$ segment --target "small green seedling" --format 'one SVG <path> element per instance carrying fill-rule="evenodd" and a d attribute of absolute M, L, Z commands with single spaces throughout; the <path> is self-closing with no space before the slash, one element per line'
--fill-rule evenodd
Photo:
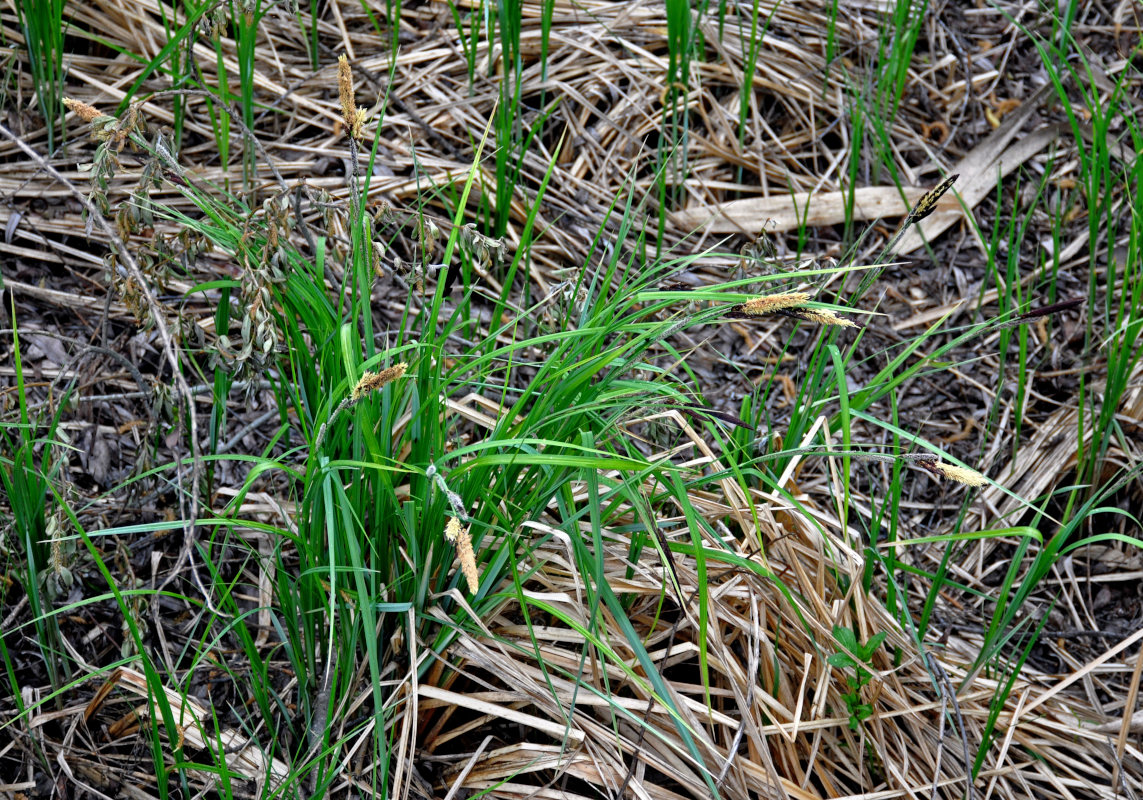
<path fill-rule="evenodd" d="M 872 679 L 872 673 L 863 666 L 869 662 L 873 654 L 881 645 L 887 636 L 886 632 L 877 633 L 864 645 L 859 643 L 855 634 L 850 628 L 835 626 L 833 632 L 835 639 L 849 652 L 840 652 L 830 655 L 827 660 L 831 666 L 844 670 L 853 670 L 854 673 L 845 675 L 848 691 L 841 693 L 849 711 L 849 728 L 856 731 L 860 722 L 870 717 L 873 712 L 872 706 L 862 701 L 861 690 Z M 849 653 L 859 656 L 860 661 L 856 661 Z"/>

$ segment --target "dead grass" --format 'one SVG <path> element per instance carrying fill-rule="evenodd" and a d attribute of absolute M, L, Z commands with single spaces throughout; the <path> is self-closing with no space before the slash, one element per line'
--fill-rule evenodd
<path fill-rule="evenodd" d="M 880 602 L 860 591 L 864 544 L 839 537 L 840 523 L 830 510 L 814 503 L 818 492 L 791 479 L 788 485 L 810 516 L 804 516 L 779 494 L 755 493 L 753 507 L 766 510 L 756 529 L 750 522 L 750 506 L 738 491 L 693 499 L 716 531 L 728 516 L 746 523 L 738 555 L 771 571 L 781 584 L 743 568 L 712 569 L 710 623 L 706 635 L 711 667 L 709 709 L 695 666 L 701 635 L 694 605 L 662 614 L 663 573 L 655 563 L 630 564 L 625 536 L 609 536 L 607 558 L 609 584 L 639 597 L 629 614 L 663 673 L 677 676 L 670 689 L 709 766 L 716 765 L 721 788 L 729 797 L 861 797 L 965 796 L 964 742 L 978 743 L 1004 676 L 969 673 L 980 643 L 959 633 L 921 655 Z M 641 685 L 614 671 L 606 676 L 581 660 L 582 637 L 559 621 L 536 627 L 539 654 L 516 614 L 508 611 L 484 623 L 483 637 L 463 636 L 455 647 L 465 660 L 462 674 L 483 692 L 422 692 L 419 709 L 449 709 L 420 746 L 433 753 L 467 730 L 448 719 L 459 710 L 474 712 L 478 731 L 503 713 L 498 708 L 527 709 L 509 718 L 522 728 L 521 742 L 483 753 L 465 779 L 468 789 L 493 789 L 504 796 L 529 796 L 535 785 L 503 786 L 521 774 L 543 769 L 557 786 L 562 773 L 587 783 L 557 796 L 591 797 L 590 783 L 612 796 L 634 774 L 629 786 L 640 797 L 705 796 L 702 775 L 674 735 L 670 714 Z M 1060 677 L 1024 667 L 999 715 L 1000 744 L 983 766 L 978 784 L 989 797 L 1086 796 L 1104 784 L 1117 759 L 1106 734 L 1082 723 L 1096 711 L 1080 697 L 1060 690 Z M 827 664 L 836 625 L 852 628 L 862 642 L 885 630 L 890 637 L 874 659 L 875 677 L 862 695 L 877 709 L 859 733 L 849 728 L 844 671 Z M 557 537 L 542 557 L 547 565 L 531 591 L 582 625 L 588 625 L 573 557 Z M 1129 677 L 1129 661 L 1120 661 L 1143 640 L 1143 631 L 1126 638 L 1102 660 L 1082 665 L 1062 683 L 1076 687 L 1104 667 L 1109 685 Z M 702 456 L 692 466 L 718 472 L 722 465 L 707 451 L 702 437 L 675 413 L 671 417 Z M 675 557 L 683 592 L 693 593 L 699 581 L 692 562 Z M 542 739 L 566 726 L 564 752 L 556 755 Z M 614 623 L 602 635 L 630 662 Z M 599 692 L 594 697 L 557 674 L 575 675 Z M 665 531 L 686 526 L 682 514 L 659 519 Z M 747 545 L 756 530 L 766 544 L 765 555 Z M 444 774 L 446 784 L 470 765 L 462 760 Z M 618 694 L 622 715 L 599 697 Z M 1129 743 L 1126 759 L 1140 757 Z M 958 725 L 941 722 L 947 712 Z"/>
<path fill-rule="evenodd" d="M 1069 667 L 1064 673 L 1026 664 L 1008 691 L 1003 676 L 969 669 L 980 649 L 979 610 L 945 596 L 947 638 L 922 652 L 880 601 L 885 587 L 861 591 L 868 556 L 849 515 L 869 517 L 870 497 L 853 495 L 852 510 L 837 508 L 839 463 L 808 469 L 794 460 L 779 483 L 800 504 L 723 479 L 717 491 L 695 493 L 692 504 L 754 570 L 724 563 L 711 568 L 709 621 L 703 636 L 693 599 L 700 576 L 693 559 L 675 557 L 676 576 L 686 602 L 664 593 L 665 573 L 654 557 L 629 562 L 630 536 L 617 527 L 606 532 L 605 565 L 610 584 L 635 599 L 628 616 L 663 674 L 684 724 L 725 797 L 966 797 L 966 743 L 975 754 L 997 694 L 1006 698 L 974 792 L 983 798 L 1130 797 L 1143 793 L 1143 755 L 1133 717 L 1141 631 L 1119 631 L 1089 647 L 1046 636 L 1045 647 Z M 393 734 L 397 758 L 389 797 L 583 798 L 621 795 L 657 800 L 709 796 L 702 772 L 681 741 L 677 725 L 643 680 L 583 656 L 583 635 L 554 614 L 532 619 L 538 651 L 514 602 L 479 620 L 421 682 L 407 664 L 390 677 L 403 687 Z M 285 6 L 273 6 L 261 25 L 255 79 L 259 199 L 301 183 L 345 201 L 347 189 L 336 54 L 345 51 L 354 67 L 358 107 L 374 113 L 389 94 L 368 201 L 405 215 L 424 199 L 424 186 L 461 185 L 498 96 L 485 40 L 477 46 L 474 85 L 446 3 L 404 4 L 399 55 L 391 65 L 359 3 L 335 2 L 318 22 L 322 69 L 311 71 L 304 32 Z M 695 253 L 727 234 L 757 235 L 766 218 L 778 232 L 845 222 L 847 130 L 837 119 L 848 104 L 840 66 L 825 73 L 829 2 L 781 3 L 758 57 L 746 127 L 738 129 L 738 102 L 745 48 L 737 24 L 702 23 L 706 60 L 698 63 L 684 102 L 698 120 L 686 142 L 685 202 L 668 216 L 667 243 Z M 540 2 L 525 2 L 521 43 L 530 122 L 541 95 L 560 103 L 526 154 L 506 239 L 512 251 L 548 163 L 556 165 L 537 218 L 529 280 L 540 298 L 585 261 L 616 197 L 638 196 L 654 221 L 656 149 L 648 144 L 662 125 L 667 60 L 664 10 L 653 2 L 556 2 L 546 79 L 541 81 Z M 968 176 L 923 225 L 930 240 L 953 227 L 994 192 L 996 173 L 1041 163 L 1064 129 L 1043 117 L 1044 94 L 1026 90 L 1015 109 L 1007 101 L 1020 84 L 976 63 L 957 32 L 933 19 L 924 30 L 929 61 L 913 64 L 905 103 L 889 128 L 905 189 L 900 192 L 884 175 L 860 174 L 853 215 L 857 221 L 902 213 L 947 170 Z M 38 315 L 127 318 L 127 308 L 106 294 L 100 230 L 86 243 L 80 204 L 13 145 L 0 141 L 0 193 L 8 199 L 7 235 L 0 242 L 5 284 L 25 321 Z M 54 708 L 35 710 L 0 750 L 0 758 L 30 765 L 0 788 L 9 795 L 46 793 L 46 782 L 17 751 L 41 748 L 58 764 L 60 791 L 152 796 L 155 776 L 99 756 L 108 724 L 124 713 L 88 702 L 99 686 L 78 681 Z M 1006 526 L 1023 499 L 1042 496 L 1074 465 L 1078 415 L 1070 399 L 1042 416 L 1014 458 L 998 436 L 980 465 L 994 480 L 968 508 L 966 530 Z M 155 0 L 98 0 L 69 7 L 76 43 L 93 33 L 150 60 L 168 41 Z M 140 64 L 88 40 L 68 60 L 68 94 L 109 113 L 138 79 Z M 582 577 L 556 526 L 536 530 L 553 535 L 527 593 L 586 626 Z M 198 182 L 241 186 L 240 158 L 220 165 L 205 100 L 187 93 L 181 162 Z M 873 714 L 852 730 L 845 671 L 829 664 L 835 627 L 852 628 L 861 642 L 887 632 L 862 695 Z M 864 65 L 879 33 L 875 4 L 842 3 L 835 30 L 841 57 Z M 287 768 L 228 733 L 216 738 L 206 709 L 187 706 L 203 730 L 186 739 L 199 749 L 234 743 L 233 770 L 254 781 Z M 987 594 L 1011 539 L 974 544 L 950 570 L 956 580 Z M 330 795 L 347 798 L 373 792 L 367 731 L 347 730 L 346 768 Z M 929 495 L 905 502 L 903 524 L 928 534 L 951 528 L 960 497 Z M 1095 626 L 1086 579 L 1069 562 L 1056 575 L 1068 624 Z M 934 289 L 898 304 L 897 331 L 926 325 L 959 308 Z M 7 103 L 12 129 L 40 150 L 47 136 L 28 109 L 29 78 L 20 73 Z M 680 433 L 694 473 L 722 468 L 704 436 L 674 412 L 665 421 Z M 169 81 L 152 74 L 143 112 L 155 127 L 175 124 Z M 1119 576 L 1143 574 L 1138 555 L 1112 548 L 1080 554 Z M 51 161 L 66 179 L 82 185 L 86 146 L 73 130 L 71 145 Z M 1007 64 L 1021 56 L 1018 33 L 989 17 L 1001 33 L 983 62 Z M 252 519 L 289 510 L 288 501 L 269 492 L 249 497 L 242 513 Z M 501 411 L 471 397 L 458 409 L 476 430 Z M 614 618 L 599 636 L 638 672 Z M 200 42 L 192 55 L 209 82 L 218 82 L 214 51 Z M 658 519 L 663 530 L 685 536 L 686 517 L 677 508 Z M 752 329 L 742 361 L 775 335 L 776 327 Z M 218 42 L 232 83 L 239 71 L 233 40 Z M 1112 456 L 1138 464 L 1138 440 L 1118 442 Z M 495 176 L 483 164 L 476 200 L 490 202 Z M 916 547 L 916 565 L 935 570 L 943 553 Z M 1120 410 L 1126 421 L 1143 416 L 1138 388 Z M 198 269 L 232 276 L 234 268 L 206 255 Z M 447 232 L 449 212 L 437 194 L 430 215 Z M 12 13 L 3 11 L 4 40 L 21 42 Z M 432 656 L 421 642 L 407 642 L 410 665 Z M 709 653 L 709 688 L 695 667 L 700 645 Z M 1065 246 L 1066 263 L 1087 243 L 1082 228 Z M 710 258 L 697 267 L 702 279 L 725 280 Z M 134 389 L 107 365 L 97 381 Z M 208 326 L 212 309 L 191 303 L 186 310 Z M 155 196 L 191 211 L 176 192 L 160 188 Z M 910 232 L 896 252 L 913 253 L 923 242 Z M 983 107 L 998 120 L 996 130 L 980 128 Z M 840 255 L 826 233 L 817 254 Z M 3 700 L 1 724 L 14 719 L 13 704 Z M 6 621 L 28 613 L 4 602 Z M 966 232 L 965 248 L 985 246 Z M 117 780 L 98 784 L 100 768 Z M 206 787 L 214 777 L 191 772 Z"/>
<path fill-rule="evenodd" d="M 653 198 L 656 151 L 644 143 L 660 126 L 667 59 L 662 8 L 648 2 L 557 5 L 551 36 L 547 82 L 540 82 L 540 5 L 525 3 L 521 50 L 531 58 L 523 74 L 529 97 L 558 97 L 560 106 L 525 160 L 525 176 L 542 176 L 560 135 L 567 136 L 537 224 L 549 232 L 535 250 L 541 266 L 556 269 L 580 262 L 614 198 L 632 192 Z M 692 173 L 684 185 L 689 210 L 675 218 L 674 237 L 685 236 L 733 195 L 813 192 L 823 203 L 842 181 L 842 158 L 848 145 L 836 114 L 846 103 L 838 70 L 825 82 L 820 35 L 828 26 L 824 5 L 780 5 L 771 24 L 786 36 L 768 38 L 759 54 L 751 112 L 739 143 L 737 88 L 742 85 L 743 46 L 736 25 L 726 25 L 721 43 L 710 22 L 701 31 L 718 62 L 696 64 L 695 87 L 686 96 L 686 106 L 700 113 L 705 129 L 692 131 L 685 156 Z M 487 74 L 489 53 L 485 41 L 476 50 L 476 83 L 469 92 L 467 62 L 456 40 L 442 35 L 452 24 L 447 5 L 435 3 L 404 12 L 410 34 L 397 57 L 393 81 L 388 83 L 389 57 L 377 54 L 376 35 L 358 8 L 344 8 L 337 23 L 324 19 L 318 26 L 323 41 L 341 40 L 355 67 L 362 106 L 376 111 L 386 90 L 391 100 L 381 135 L 382 174 L 374 176 L 369 200 L 405 206 L 419 197 L 413 157 L 419 161 L 422 182 L 440 186 L 456 181 L 468 171 L 471 131 L 484 128 L 498 96 Z M 323 52 L 323 68 L 312 72 L 296 20 L 274 9 L 263 22 L 261 52 L 272 54 L 255 66 L 255 97 L 268 107 L 260 112 L 261 142 L 283 180 L 345 193 L 339 162 L 349 156 L 336 126 L 341 117 L 334 51 Z M 75 22 L 152 59 L 166 42 L 157 5 L 149 0 L 140 3 L 98 2 L 75 8 Z M 132 60 L 75 55 L 70 59 L 69 92 L 106 110 L 120 103 L 140 72 Z M 221 183 L 229 173 L 219 165 L 204 99 L 186 96 L 186 132 L 203 140 L 180 153 L 199 180 Z M 762 214 L 727 211 L 725 218 L 737 221 L 709 232 L 737 231 L 754 236 L 762 217 L 788 221 L 776 229 L 794 228 L 806 197 L 795 195 Z M 836 26 L 839 48 L 858 48 L 876 38 L 876 17 L 843 14 Z M 895 187 L 864 187 L 879 199 L 857 203 L 858 214 L 890 215 L 900 201 Z M 144 107 L 153 124 L 171 126 L 175 121 L 162 79 L 150 79 L 147 87 L 161 93 Z M 36 174 L 32 165 L 16 161 L 0 181 L 0 191 L 11 194 Z M 918 149 L 919 115 L 906 109 L 898 123 L 904 148 Z M 931 184 L 941 159 L 924 159 L 924 166 L 907 171 L 904 183 L 919 187 Z M 193 54 L 208 81 L 217 81 L 214 52 L 200 43 Z M 845 218 L 840 203 L 819 212 L 816 202 L 811 224 L 833 224 Z M 956 85 L 936 91 L 941 106 L 955 111 L 965 98 Z M 75 229 L 75 217 L 59 217 L 42 231 L 60 236 Z M 239 73 L 233 41 L 221 40 L 228 75 Z M 521 201 L 511 208 L 515 223 L 522 224 L 526 209 Z M 276 177 L 260 159 L 260 176 L 266 186 Z M 784 132 L 771 129 L 768 120 L 787 119 Z M 19 131 L 29 142 L 38 139 L 35 127 Z M 45 187 L 45 199 L 64 195 L 58 188 Z M 85 178 L 73 168 L 62 173 L 75 182 Z M 777 106 L 762 113 L 760 96 Z M 833 131 L 832 149 L 822 134 Z M 525 182 L 523 196 L 536 187 Z"/>

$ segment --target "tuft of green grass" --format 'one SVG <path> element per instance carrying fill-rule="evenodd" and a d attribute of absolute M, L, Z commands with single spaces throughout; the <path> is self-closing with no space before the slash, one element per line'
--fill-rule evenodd
<path fill-rule="evenodd" d="M 218 615 L 211 627 L 228 620 L 215 635 L 232 640 L 250 665 L 249 685 L 258 717 L 277 741 L 293 742 L 287 755 L 307 773 L 311 789 L 327 786 L 336 774 L 347 734 L 335 729 L 332 710 L 345 704 L 357 689 L 350 677 L 365 668 L 372 688 L 368 714 L 377 721 L 370 744 L 380 764 L 390 760 L 388 726 L 401 704 L 386 679 L 385 667 L 398 657 L 396 642 L 423 642 L 441 654 L 466 623 L 469 608 L 482 615 L 503 601 L 496 591 L 513 559 L 526 558 L 532 546 L 517 533 L 566 490 L 571 480 L 604 472 L 644 474 L 651 465 L 608 433 L 621 417 L 657 397 L 674 402 L 682 392 L 671 383 L 632 382 L 627 377 L 648 350 L 678 321 L 642 322 L 641 302 L 656 273 L 625 262 L 616 250 L 606 272 L 580 287 L 582 299 L 564 308 L 561 332 L 518 337 L 506 346 L 499 339 L 522 328 L 520 319 L 489 330 L 469 351 L 457 353 L 448 344 L 468 323 L 446 312 L 443 280 L 428 297 L 411 292 L 402 326 L 380 342 L 372 327 L 371 289 L 375 276 L 372 218 L 365 212 L 360 174 L 354 173 L 346 208 L 352 246 L 334 251 L 323 237 L 310 258 L 277 232 L 274 209 L 247 207 L 239 198 L 187 181 L 179 189 L 199 210 L 192 216 L 158 203 L 155 214 L 232 257 L 244 270 L 238 281 L 197 286 L 192 291 L 219 291 L 220 302 L 240 301 L 215 317 L 225 342 L 218 363 L 260 372 L 270 367 L 279 342 L 289 345 L 277 366 L 279 392 L 300 443 L 285 456 L 259 457 L 244 490 L 211 523 L 213 532 L 195 548 Z M 296 679 L 305 734 L 282 729 L 285 699 L 277 693 L 245 612 L 237 602 L 240 586 L 223 565 L 227 552 L 248 547 L 237 532 L 251 524 L 237 515 L 243 497 L 257 476 L 276 474 L 297 492 L 297 532 L 275 528 L 276 625 Z M 465 444 L 451 438 L 458 401 L 491 385 L 503 392 L 505 411 L 481 440 Z M 470 526 L 480 576 L 478 590 L 462 604 L 451 597 L 466 588 L 443 534 L 451 517 Z M 482 148 L 478 148 L 456 206 L 443 263 L 460 257 L 460 235 Z M 401 360 L 410 364 L 408 375 L 370 394 L 355 393 L 363 376 Z M 231 377 L 215 373 L 216 403 L 225 403 Z M 332 294 L 324 281 L 331 267 L 345 278 Z M 636 230 L 630 205 L 620 223 L 623 237 Z M 604 583 L 597 589 L 608 608 L 621 600 Z M 671 702 L 658 672 L 650 675 L 656 694 Z M 538 366 L 530 354 L 538 347 L 551 355 Z M 433 662 L 427 659 L 416 667 L 422 675 Z M 238 457 L 213 455 L 211 463 Z M 534 373 L 522 385 L 521 370 Z"/>
<path fill-rule="evenodd" d="M 411 290 L 400 327 L 384 336 L 374 333 L 371 297 L 375 276 L 374 223 L 365 208 L 362 174 L 350 173 L 350 199 L 343 210 L 351 233 L 349 247 L 332 247 L 329 238 L 318 238 L 312 256 L 303 254 L 278 230 L 281 207 L 248 208 L 240 198 L 192 182 L 178 185 L 199 211 L 188 215 L 158 202 L 155 214 L 230 256 L 244 271 L 237 281 L 195 286 L 237 305 L 215 316 L 221 335 L 218 364 L 273 376 L 286 411 L 280 441 L 297 437 L 285 454 L 259 456 L 241 492 L 212 519 L 194 554 L 210 588 L 211 636 L 224 638 L 245 655 L 254 715 L 316 791 L 334 780 L 349 733 L 334 726 L 335 712 L 360 691 L 351 675 L 368 675 L 372 752 L 380 765 L 392 759 L 389 726 L 403 703 L 386 674 L 407 642 L 421 642 L 441 656 L 460 632 L 507 600 L 500 587 L 545 539 L 530 540 L 520 535 L 555 503 L 567 511 L 561 516 L 595 610 L 620 620 L 626 598 L 609 585 L 601 562 L 605 534 L 634 506 L 644 523 L 631 552 L 656 551 L 665 566 L 676 551 L 691 555 L 704 573 L 706 560 L 731 558 L 728 552 L 709 553 L 699 538 L 682 545 L 661 541 L 640 487 L 654 474 L 668 499 L 686 510 L 696 529 L 705 525 L 687 497 L 694 486 L 680 479 L 672 466 L 651 461 L 627 438 L 613 434 L 623 419 L 655 404 L 682 406 L 693 391 L 660 369 L 649 379 L 634 376 L 651 364 L 651 351 L 686 326 L 701 324 L 751 302 L 754 296 L 721 289 L 685 294 L 657 288 L 667 273 L 686 268 L 694 257 L 648 265 L 635 258 L 644 238 L 633 197 L 615 210 L 619 240 L 636 242 L 634 249 L 614 248 L 598 273 L 585 270 L 558 300 L 554 331 L 533 325 L 548 298 L 511 313 L 459 350 L 452 343 L 478 331 L 459 315 L 448 313 L 443 279 L 431 294 Z M 271 683 L 269 667 L 238 598 L 242 583 L 223 564 L 236 549 L 258 558 L 239 533 L 252 524 L 240 516 L 243 498 L 259 479 L 274 475 L 296 494 L 297 530 L 263 526 L 274 538 L 275 624 L 296 681 L 301 730 L 289 730 L 281 710 L 288 701 Z M 589 644 L 585 654 L 629 672 L 674 715 L 679 735 L 699 764 L 703 754 L 634 627 L 623 627 L 623 645 L 641 663 L 641 677 L 605 638 L 604 618 L 591 615 L 583 625 Z M 500 394 L 502 412 L 471 442 L 454 438 L 466 396 L 491 389 Z M 461 234 L 484 145 L 480 145 L 458 197 L 442 261 L 462 258 Z M 445 535 L 450 520 L 459 520 L 470 530 L 478 577 L 474 594 Z M 403 377 L 363 393 L 361 380 L 401 361 L 410 365 Z M 672 310 L 682 299 L 731 301 L 691 317 Z M 581 507 L 569 493 L 572 482 L 582 482 L 598 500 Z M 216 403 L 225 403 L 229 380 L 215 374 Z M 701 627 L 708 607 L 705 584 L 698 598 Z M 518 591 L 517 601 L 541 611 L 535 600 Z M 434 662 L 428 658 L 415 666 L 422 678 Z M 208 462 L 250 459 L 216 453 Z M 459 308 L 477 290 L 466 282 Z M 331 271 L 342 276 L 340 284 L 326 285 Z M 809 302 L 805 313 L 830 311 Z M 593 538 L 578 535 L 585 520 Z"/>
<path fill-rule="evenodd" d="M 1099 66 L 1092 64 L 1066 24 L 1078 11 L 1072 2 L 1059 20 L 1053 17 L 1053 30 L 1047 39 L 1017 23 L 1017 27 L 1030 38 L 1055 91 L 1071 132 L 1071 143 L 1078 157 L 1078 181 L 1086 209 L 1088 248 L 1088 306 L 1085 352 L 1104 356 L 1108 373 L 1101 391 L 1094 392 L 1086 374 L 1081 374 L 1080 422 L 1077 434 L 1077 485 L 1069 495 L 1063 518 L 1070 519 L 1098 490 L 1109 447 L 1122 433 L 1115 418 L 1130 379 L 1141 355 L 1139 332 L 1143 324 L 1143 269 L 1140 265 L 1143 206 L 1140 189 L 1143 172 L 1143 126 L 1130 93 L 1130 80 L 1138 71 L 1122 69 L 1113 82 L 1099 76 Z M 1091 427 L 1091 443 L 1085 443 L 1084 431 Z"/>
<path fill-rule="evenodd" d="M 15 3 L 28 55 L 28 66 L 35 82 L 37 102 L 46 126 L 49 151 L 54 151 L 64 135 L 64 116 L 62 102 L 65 78 L 64 60 L 66 27 L 63 20 L 66 0 L 19 0 Z"/>
<path fill-rule="evenodd" d="M 896 0 L 891 17 L 885 18 L 879 32 L 877 57 L 874 67 L 872 86 L 872 111 L 865 116 L 872 129 L 872 143 L 877 157 L 873 167 L 886 169 L 895 184 L 901 185 L 889 127 L 896 118 L 907 84 L 907 80 L 917 42 L 925 23 L 928 0 L 918 3 L 913 0 Z"/>
<path fill-rule="evenodd" d="M 872 183 L 878 183 L 885 172 L 896 186 L 901 187 L 900 171 L 893 146 L 892 123 L 897 118 L 917 42 L 926 20 L 927 1 L 896 0 L 889 14 L 882 15 L 878 35 L 876 56 L 866 75 L 855 75 L 849 70 L 843 76 L 848 100 L 849 132 L 846 191 L 846 221 L 843 242 L 851 242 L 853 208 L 860 175 Z M 830 15 L 829 38 L 833 40 L 836 24 L 836 2 Z M 832 44 L 826 50 L 832 56 Z"/>
<path fill-rule="evenodd" d="M 232 11 L 232 24 L 234 29 L 239 71 L 239 102 L 242 113 L 244 126 L 243 165 L 243 185 L 246 192 L 252 192 L 257 175 L 256 153 L 253 140 L 255 100 L 253 95 L 256 49 L 259 24 L 264 13 L 261 0 L 253 0 L 242 4 Z"/>
<path fill-rule="evenodd" d="M 63 512 L 49 502 L 53 495 L 53 483 L 58 483 L 67 459 L 67 447 L 60 439 L 59 422 L 67 401 L 66 392 L 47 420 L 37 418 L 29 410 L 18 327 L 11 329 L 19 420 L 14 424 L 0 423 L 0 478 L 11 514 L 13 548 L 10 565 L 17 576 L 28 600 L 35 628 L 36 638 L 53 690 L 58 690 L 71 676 L 70 660 L 63 657 L 64 650 L 56 617 L 51 611 L 55 600 L 68 589 L 61 554 L 59 515 Z M 13 297 L 9 317 L 16 327 L 16 309 Z M 12 664 L 5 654 L 9 677 L 14 681 Z"/>
<path fill-rule="evenodd" d="M 687 0 L 666 0 L 668 64 L 663 90 L 660 133 L 657 151 L 657 164 L 656 182 L 658 197 L 658 223 L 656 255 L 662 254 L 668 211 L 679 201 L 688 172 L 686 142 L 689 129 L 689 115 L 687 99 L 690 88 L 690 67 L 700 31 L 692 16 L 696 14 L 701 18 L 704 2 L 697 12 Z"/>
<path fill-rule="evenodd" d="M 1034 216 L 1047 186 L 1049 171 L 1038 181 L 1035 195 L 1023 214 L 996 214 L 987 236 L 986 267 L 997 293 L 996 319 L 1013 319 L 1028 308 L 1027 291 L 1024 287 L 1025 279 L 1020 270 L 1025 254 L 1021 245 L 1027 240 Z M 1024 411 L 1029 388 L 1028 331 L 1026 324 L 1000 328 L 996 350 L 999 361 L 995 394 L 983 427 L 985 432 L 980 449 L 983 454 L 997 423 L 1002 405 L 1008 394 L 1007 387 L 1010 383 L 1008 364 L 1013 336 L 1017 344 L 1015 395 L 1011 449 L 1013 459 L 1019 450 L 1025 419 Z M 997 185 L 997 209 L 1005 206 L 1003 182 Z M 1021 197 L 1020 183 L 1018 178 L 1012 190 L 1013 197 Z M 980 294 L 983 298 L 985 285 L 982 281 Z"/>

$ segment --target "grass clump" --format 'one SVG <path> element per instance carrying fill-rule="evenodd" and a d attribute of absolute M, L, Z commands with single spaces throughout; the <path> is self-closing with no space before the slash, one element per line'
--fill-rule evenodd
<path fill-rule="evenodd" d="M 48 150 L 52 151 L 63 143 L 64 119 L 60 103 L 66 76 L 64 61 L 67 26 L 64 21 L 65 0 L 21 0 L 14 4 L 20 23 L 23 42 L 26 49 L 27 66 L 33 78 L 37 97 L 37 105 L 45 125 Z"/>

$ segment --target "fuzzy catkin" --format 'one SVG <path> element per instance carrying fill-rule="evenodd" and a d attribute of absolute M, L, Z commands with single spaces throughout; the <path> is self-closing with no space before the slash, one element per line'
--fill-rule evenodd
<path fill-rule="evenodd" d="M 475 556 L 468 528 L 462 526 L 459 520 L 454 517 L 450 517 L 446 526 L 445 535 L 446 539 L 454 544 L 457 550 L 457 557 L 460 564 L 460 569 L 466 580 L 471 593 L 475 594 L 479 588 L 479 576 L 477 570 Z"/>

